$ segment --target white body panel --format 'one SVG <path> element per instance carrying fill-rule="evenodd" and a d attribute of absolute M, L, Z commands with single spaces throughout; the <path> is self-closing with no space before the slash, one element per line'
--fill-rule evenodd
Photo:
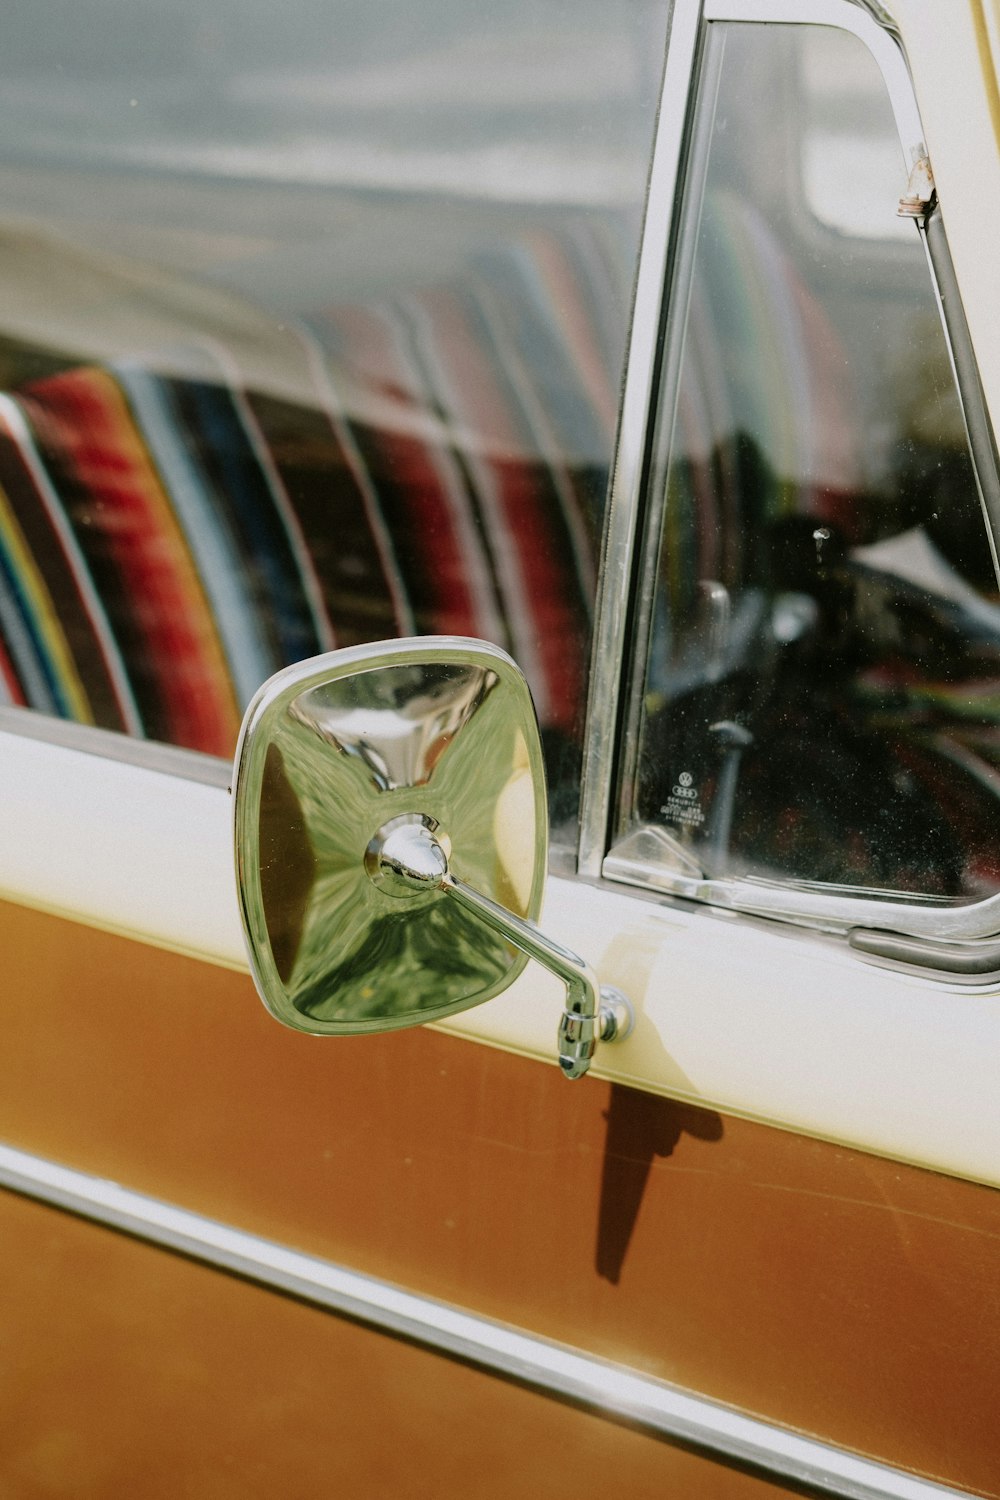
<path fill-rule="evenodd" d="M 598 1048 L 594 1074 L 970 1178 L 1000 1184 L 1000 1114 L 996 1109 L 995 1059 L 1000 1052 L 1000 988 L 969 989 L 873 967 L 836 939 L 649 899 L 614 888 L 550 877 L 543 919 L 545 931 L 592 962 L 601 980 L 624 989 L 637 1009 L 636 1032 L 623 1043 Z M 229 791 L 178 776 L 13 734 L 0 733 L 6 787 L 0 819 L 0 892 L 11 899 L 231 968 L 246 968 L 235 890 Z M 557 982 L 533 965 L 507 994 L 447 1022 L 443 1029 L 553 1063 L 561 994 Z M 141 1025 L 142 994 L 136 994 L 136 1025 Z"/>

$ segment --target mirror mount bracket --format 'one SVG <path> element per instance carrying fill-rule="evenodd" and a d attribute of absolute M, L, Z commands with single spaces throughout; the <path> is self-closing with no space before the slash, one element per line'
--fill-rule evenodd
<path fill-rule="evenodd" d="M 450 871 L 447 838 L 432 819 L 411 813 L 384 825 L 369 843 L 365 863 L 371 880 L 387 893 L 403 899 L 437 889 L 450 897 L 493 931 L 559 978 L 566 987 L 565 1007 L 558 1027 L 558 1062 L 563 1075 L 574 1080 L 587 1073 L 599 1039 L 606 1042 L 623 1039 L 632 1029 L 635 1014 L 628 999 L 617 989 L 599 986 L 591 967 L 575 953 L 545 936 L 534 924 L 514 914 L 454 876 Z"/>
<path fill-rule="evenodd" d="M 561 980 L 566 986 L 565 1006 L 558 1028 L 558 1064 L 565 1077 L 575 1079 L 584 1076 L 589 1069 L 598 1040 L 608 1042 L 625 1039 L 634 1025 L 634 1009 L 622 992 L 611 987 L 600 987 L 590 966 L 578 955 L 549 938 L 532 923 L 518 917 L 456 878 L 449 872 L 442 879 L 440 888 L 497 933 Z"/>

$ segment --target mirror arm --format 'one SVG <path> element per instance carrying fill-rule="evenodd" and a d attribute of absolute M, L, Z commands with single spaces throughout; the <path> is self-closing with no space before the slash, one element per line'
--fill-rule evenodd
<path fill-rule="evenodd" d="M 532 923 L 518 917 L 447 872 L 440 878 L 439 888 L 476 916 L 495 932 L 560 979 L 566 986 L 565 1008 L 558 1029 L 558 1055 L 560 1070 L 569 1078 L 580 1078 L 588 1071 L 598 1040 L 609 1041 L 625 1038 L 633 1027 L 632 1005 L 621 992 L 610 987 L 600 987 L 590 966 L 576 954 L 548 938 Z"/>

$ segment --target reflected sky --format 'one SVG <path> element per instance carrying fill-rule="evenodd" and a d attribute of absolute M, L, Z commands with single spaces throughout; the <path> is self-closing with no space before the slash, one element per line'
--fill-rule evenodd
<path fill-rule="evenodd" d="M 479 198 L 622 202 L 636 193 L 631 177 L 636 124 L 653 105 L 662 56 L 663 8 L 647 3 L 532 5 L 521 0 L 476 7 L 443 0 L 417 6 L 408 3 L 260 6 L 221 0 L 208 4 L 174 4 L 159 18 L 107 0 L 44 9 L 18 4 L 5 13 L 5 47 L 0 69 L 0 107 L 6 151 L 239 177 L 467 193 Z M 517 153 L 519 173 L 511 174 L 511 153 Z"/>

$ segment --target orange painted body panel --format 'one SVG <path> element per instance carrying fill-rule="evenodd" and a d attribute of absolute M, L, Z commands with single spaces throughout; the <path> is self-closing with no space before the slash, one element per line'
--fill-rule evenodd
<path fill-rule="evenodd" d="M 414 1289 L 635 1366 L 788 1426 L 984 1494 L 1000 1495 L 1000 1432 L 994 1417 L 1000 1311 L 996 1274 L 1000 1197 L 994 1190 L 588 1080 L 571 1086 L 552 1069 L 427 1031 L 327 1042 L 286 1032 L 266 1016 L 247 979 L 18 908 L 6 907 L 0 921 L 6 975 L 0 1034 L 6 1080 L 0 1099 L 0 1137 L 25 1148 Z"/>
<path fill-rule="evenodd" d="M 673 1493 L 695 1500 L 764 1500 L 787 1492 L 767 1482 L 407 1344 L 17 1197 L 0 1193 L 0 1312 L 4 1355 L 0 1370 L 0 1489 L 7 1500 L 135 1496 L 148 1500 L 246 1500 L 250 1497 L 386 1496 L 406 1500 L 452 1495 L 487 1500 L 537 1494 L 549 1500 L 579 1500 L 626 1493 L 637 1500 Z"/>

